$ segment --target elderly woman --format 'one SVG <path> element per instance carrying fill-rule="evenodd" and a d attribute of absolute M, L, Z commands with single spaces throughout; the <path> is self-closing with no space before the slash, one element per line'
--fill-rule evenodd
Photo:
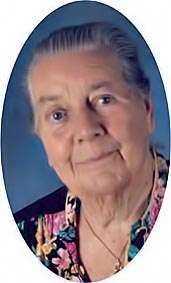
<path fill-rule="evenodd" d="M 49 165 L 54 169 L 65 185 L 63 188 L 26 208 L 15 215 L 17 221 L 22 234 L 29 246 L 45 265 L 56 274 L 66 279 L 81 282 L 98 281 L 114 274 L 123 268 L 139 251 L 150 233 L 160 209 L 166 185 L 168 169 L 166 162 L 149 143 L 149 136 L 153 130 L 154 126 L 152 103 L 149 95 L 150 89 L 149 81 L 140 67 L 135 48 L 123 32 L 107 23 L 92 23 L 83 25 L 65 28 L 53 33 L 39 44 L 34 53 L 28 71 L 27 80 L 30 100 L 33 110 L 35 131 L 42 141 L 48 158 Z"/>

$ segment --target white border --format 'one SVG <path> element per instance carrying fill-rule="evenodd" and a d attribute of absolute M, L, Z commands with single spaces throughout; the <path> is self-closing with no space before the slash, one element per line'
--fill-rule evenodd
<path fill-rule="evenodd" d="M 36 25 L 48 14 L 61 5 L 73 1 L 39 0 L 31 0 L 27 1 L 19 0 L 5 0 L 0 2 L 0 33 L 1 37 L 0 48 L 0 106 L 2 110 L 4 96 L 12 68 L 22 46 Z M 19 232 L 13 220 L 7 199 L 3 183 L 2 172 L 0 175 L 0 265 L 0 278 L 2 282 L 9 283 L 13 282 L 22 283 L 40 282 L 45 283 L 64 282 L 64 280 L 58 278 L 41 264 L 35 258 L 22 240 Z M 112 279 L 104 280 L 108 282 L 129 283 L 135 282 L 138 283 L 171 283 L 171 262 L 170 258 L 171 244 L 171 207 L 170 202 L 171 196 L 171 192 L 170 188 L 171 180 L 169 180 L 163 206 L 157 222 L 143 250 L 139 254 L 126 268 Z M 169 70 L 171 65 L 169 59 L 171 44 L 169 41 L 171 21 L 169 20 L 171 7 L 169 0 L 158 1 L 148 0 L 121 0 L 105 1 L 98 1 L 105 3 L 117 9 L 131 20 L 147 41 L 158 64 L 165 87 L 169 104 L 171 107 L 171 100 L 169 96 L 169 89 L 171 92 L 171 83 L 169 80 Z"/>

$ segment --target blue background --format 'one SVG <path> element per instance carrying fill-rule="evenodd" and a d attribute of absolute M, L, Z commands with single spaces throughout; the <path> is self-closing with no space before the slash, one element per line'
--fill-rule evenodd
<path fill-rule="evenodd" d="M 4 106 L 2 122 L 2 160 L 4 179 L 8 197 L 13 213 L 38 199 L 52 192 L 62 184 L 54 172 L 48 165 L 44 150 L 40 140 L 36 137 L 32 131 L 30 109 L 25 93 L 26 92 L 24 83 L 28 63 L 30 59 L 32 49 L 43 38 L 56 29 L 65 26 L 94 21 L 108 21 L 113 23 L 124 30 L 136 44 L 138 51 L 140 60 L 146 73 L 151 79 L 152 97 L 155 113 L 156 128 L 152 138 L 153 143 L 157 145 L 166 158 L 169 158 L 170 141 L 169 124 L 169 118 L 166 97 L 160 74 L 154 59 L 146 43 L 136 29 L 125 17 L 115 10 L 103 4 L 92 1 L 81 1 L 66 5 L 56 10 L 44 19 L 36 28 L 27 40 L 20 53 L 13 69 L 7 90 Z"/>

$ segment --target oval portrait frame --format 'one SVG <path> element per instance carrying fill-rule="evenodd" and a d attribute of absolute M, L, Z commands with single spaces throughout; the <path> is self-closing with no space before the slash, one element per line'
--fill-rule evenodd
<path fill-rule="evenodd" d="M 15 213 L 15 204 L 12 204 L 12 201 L 10 200 L 10 203 L 13 210 Z M 7 187 L 7 192 L 9 200 L 11 197 L 12 200 L 12 194 L 10 197 L 10 194 L 8 190 L 8 189 Z M 39 147 L 39 143 L 37 140 L 36 143 L 35 148 Z M 15 72 L 17 71 L 13 70 L 12 76 L 16 76 Z M 25 102 L 21 102 L 23 103 L 19 105 L 23 105 L 22 106 L 24 105 L 25 107 Z M 8 102 L 6 98 L 5 104 L 7 105 Z M 28 143 L 29 147 L 31 143 L 32 144 L 33 141 L 31 140 L 29 145 Z M 39 161 L 39 162 L 42 161 L 42 155 Z M 10 93 L 10 89 L 9 86 L 7 92 L 9 91 Z M 19 109 L 17 107 L 19 106 L 14 106 L 16 107 L 15 110 Z M 42 154 L 45 154 L 43 153 L 42 149 L 40 150 Z M 28 108 L 26 112 L 27 112 L 28 114 L 29 110 Z M 2 126 L 2 134 L 3 132 L 3 124 Z M 3 153 L 3 145 L 2 147 L 2 155 Z M 28 125 L 27 123 L 28 127 L 29 127 L 29 124 L 27 120 Z M 6 187 L 7 185 L 8 187 L 7 182 L 4 182 L 6 183 Z M 26 202 L 24 206 L 26 206 L 27 203 Z M 4 163 L 3 159 L 3 155 L 2 158 L 2 160 Z M 48 173 L 51 174 L 53 175 L 53 173 Z M 3 111 L 7 111 L 6 109 Z M 3 167 L 5 167 L 4 165 L 3 163 Z M 43 169 L 43 170 L 47 170 L 45 169 L 47 168 Z M 29 38 L 27 41 L 28 43 Z M 16 67 L 15 65 L 14 70 Z M 17 207 L 16 212 L 18 209 Z M 21 115 L 20 119 L 22 117 Z M 51 177 L 54 178 L 54 176 Z M 21 54 L 20 52 L 20 54 L 19 57 Z M 24 114 L 26 113 L 21 113 Z M 20 145 L 19 147 L 21 148 Z M 84 0 L 83 2 L 85 2 Z M 6 105 L 5 107 L 7 107 Z M 17 60 L 18 62 L 18 59 Z M 11 78 L 10 79 L 11 81 Z M 8 110 L 9 112 L 9 109 Z M 10 110 L 11 112 L 11 109 Z M 169 154 L 168 155 L 169 157 Z M 4 175 L 5 177 L 5 174 Z M 29 202 L 28 203 L 29 205 Z"/>

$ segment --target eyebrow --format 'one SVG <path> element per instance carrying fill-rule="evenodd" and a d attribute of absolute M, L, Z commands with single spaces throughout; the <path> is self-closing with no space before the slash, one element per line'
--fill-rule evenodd
<path fill-rule="evenodd" d="M 95 83 L 90 86 L 89 91 L 95 91 L 101 88 L 108 87 L 106 88 L 111 88 L 112 87 L 112 83 L 108 81 L 100 81 L 96 83 Z"/>
<path fill-rule="evenodd" d="M 62 98 L 62 95 L 42 95 L 38 100 L 38 104 L 40 105 L 44 104 L 48 102 L 52 102 L 57 101 Z"/>

